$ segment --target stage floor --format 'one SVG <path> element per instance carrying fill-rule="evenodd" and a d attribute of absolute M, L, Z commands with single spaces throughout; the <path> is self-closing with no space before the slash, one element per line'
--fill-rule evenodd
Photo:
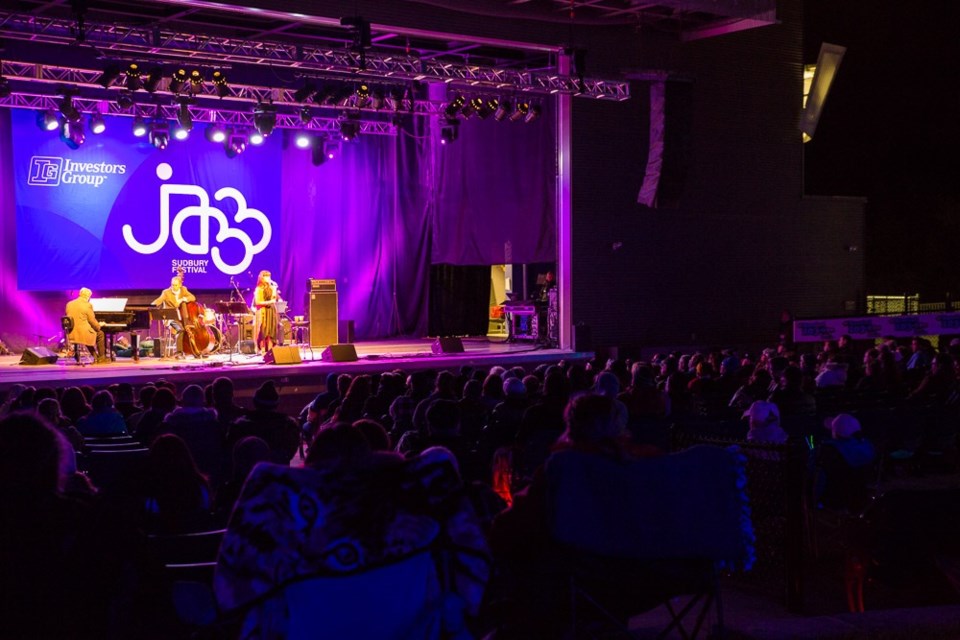
<path fill-rule="evenodd" d="M 539 364 L 551 364 L 561 361 L 588 361 L 594 354 L 547 348 L 527 341 L 508 342 L 501 339 L 463 338 L 464 353 L 432 353 L 433 339 L 404 339 L 355 343 L 358 360 L 351 362 L 328 362 L 321 359 L 322 348 L 300 347 L 301 364 L 265 364 L 262 356 L 227 353 L 212 354 L 202 359 L 190 357 L 179 359 L 143 357 L 137 363 L 130 358 L 120 358 L 109 364 L 80 366 L 71 358 L 59 357 L 57 364 L 20 365 L 21 355 L 0 356 L 0 392 L 17 383 L 58 388 L 83 384 L 103 386 L 123 381 L 137 386 L 163 377 L 180 385 L 196 383 L 204 384 L 220 376 L 230 377 L 238 388 L 251 388 L 268 378 L 279 380 L 288 385 L 305 385 L 311 387 L 323 384 L 328 373 L 373 373 L 399 369 L 406 371 L 433 369 L 459 370 L 463 366 L 487 368 L 497 365 L 510 366 L 521 365 L 530 372 Z"/>

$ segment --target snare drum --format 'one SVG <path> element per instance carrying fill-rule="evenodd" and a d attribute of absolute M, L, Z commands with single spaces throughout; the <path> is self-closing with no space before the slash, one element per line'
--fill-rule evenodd
<path fill-rule="evenodd" d="M 212 325 L 217 324 L 217 315 L 212 307 L 206 307 L 204 310 L 204 320 L 205 324 Z"/>

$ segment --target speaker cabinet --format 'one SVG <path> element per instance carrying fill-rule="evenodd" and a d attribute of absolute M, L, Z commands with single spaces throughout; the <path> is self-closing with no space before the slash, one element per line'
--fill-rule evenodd
<path fill-rule="evenodd" d="M 438 337 L 431 347 L 432 354 L 464 353 L 464 347 L 461 339 L 457 337 Z"/>
<path fill-rule="evenodd" d="M 353 362 L 358 360 L 357 353 L 354 344 L 331 344 L 321 353 L 321 360 L 328 362 Z"/>
<path fill-rule="evenodd" d="M 31 347 L 24 350 L 19 364 L 24 365 L 56 364 L 58 359 L 57 354 L 44 347 Z"/>
<path fill-rule="evenodd" d="M 312 291 L 307 294 L 307 307 L 309 314 L 310 347 L 316 347 L 337 344 L 339 340 L 338 331 L 338 295 L 336 291 Z"/>
<path fill-rule="evenodd" d="M 300 356 L 299 347 L 295 346 L 276 346 L 264 355 L 264 362 L 268 364 L 300 364 L 302 361 Z"/>

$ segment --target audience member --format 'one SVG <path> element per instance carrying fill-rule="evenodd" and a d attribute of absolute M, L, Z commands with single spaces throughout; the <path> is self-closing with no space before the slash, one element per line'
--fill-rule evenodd
<path fill-rule="evenodd" d="M 79 419 L 76 424 L 77 428 L 84 437 L 117 436 L 126 434 L 126 423 L 123 416 L 114 408 L 114 398 L 108 390 L 101 390 L 94 394 L 90 413 Z"/>
<path fill-rule="evenodd" d="M 280 396 L 273 381 L 265 381 L 255 392 L 253 399 L 254 410 L 239 418 L 230 426 L 226 438 L 228 450 L 232 449 L 235 444 L 247 436 L 256 436 L 267 442 L 271 450 L 271 461 L 277 464 L 288 465 L 298 451 L 301 441 L 301 430 L 295 419 L 279 411 Z"/>
<path fill-rule="evenodd" d="M 183 533 L 208 529 L 212 525 L 211 516 L 212 499 L 210 485 L 206 476 L 198 469 L 187 443 L 178 435 L 167 433 L 157 437 L 151 446 L 144 475 L 144 500 L 145 528 L 152 533 Z"/>
<path fill-rule="evenodd" d="M 749 419 L 749 429 L 747 435 L 747 440 L 753 442 L 763 442 L 780 444 L 787 442 L 788 434 L 780 427 L 780 412 L 778 407 L 774 402 L 760 401 L 754 401 L 742 417 Z"/>

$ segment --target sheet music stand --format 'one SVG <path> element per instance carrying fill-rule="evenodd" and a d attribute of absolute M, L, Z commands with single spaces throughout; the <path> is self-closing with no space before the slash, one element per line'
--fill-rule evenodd
<path fill-rule="evenodd" d="M 231 346 L 229 353 L 231 363 L 234 350 L 239 352 L 242 339 L 245 334 L 244 330 L 247 316 L 252 316 L 252 312 L 244 300 L 238 301 L 218 301 L 214 303 L 214 308 L 216 312 L 222 315 L 231 315 L 239 318 L 239 323 L 236 344 Z M 227 335 L 226 326 L 222 334 Z"/>
<path fill-rule="evenodd" d="M 152 323 L 154 321 L 160 322 L 165 329 L 164 346 L 163 357 L 169 357 L 171 349 L 176 354 L 176 337 L 173 331 L 173 322 L 180 322 L 179 310 L 174 308 L 153 308 L 149 310 L 149 317 Z"/>

